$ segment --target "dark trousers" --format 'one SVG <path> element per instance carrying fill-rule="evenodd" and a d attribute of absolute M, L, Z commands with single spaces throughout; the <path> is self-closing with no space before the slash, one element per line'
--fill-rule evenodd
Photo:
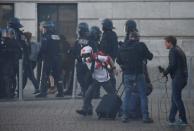
<path fill-rule="evenodd" d="M 45 95 L 47 95 L 48 83 L 49 76 L 51 73 L 57 86 L 57 89 L 59 94 L 63 94 L 63 83 L 62 70 L 61 66 L 60 61 L 56 60 L 54 61 L 44 61 L 43 67 L 43 71 L 41 83 L 41 93 Z"/>
<path fill-rule="evenodd" d="M 3 63 L 1 64 L 0 73 L 1 76 L 0 81 L 0 98 L 10 98 L 14 96 L 13 91 L 13 85 L 12 78 L 14 70 L 13 69 L 13 64 L 10 62 L 6 62 L 8 63 Z"/>
<path fill-rule="evenodd" d="M 39 84 L 40 82 L 41 73 L 42 67 L 42 60 L 38 60 L 37 63 L 37 68 L 36 77 Z"/>
<path fill-rule="evenodd" d="M 38 81 L 36 79 L 34 75 L 34 69 L 36 65 L 36 62 L 31 61 L 28 63 L 29 64 L 25 66 L 27 67 L 24 67 L 23 82 L 23 90 L 25 88 L 27 81 L 28 78 L 31 80 L 33 85 L 35 89 L 38 89 L 39 87 Z"/>
<path fill-rule="evenodd" d="M 115 75 L 112 71 L 110 74 L 110 79 L 113 87 L 116 91 L 116 80 Z"/>
<path fill-rule="evenodd" d="M 115 93 L 115 89 L 113 88 L 110 80 L 105 82 L 99 82 L 95 80 L 94 79 L 91 85 L 86 92 L 84 99 L 83 110 L 87 111 L 91 111 L 92 110 L 92 106 L 91 102 L 96 91 L 98 91 L 98 89 L 102 86 L 107 93 L 109 94 L 113 94 Z"/>
<path fill-rule="evenodd" d="M 172 101 L 170 112 L 169 119 L 172 123 L 173 122 L 175 121 L 175 117 L 177 113 L 178 111 L 179 113 L 179 117 L 182 121 L 187 122 L 186 115 L 186 113 L 184 105 L 182 98 L 182 89 L 186 86 L 186 82 L 185 78 L 184 78 L 180 76 L 175 76 L 175 77 L 172 81 L 172 90 L 171 103 Z"/>
<path fill-rule="evenodd" d="M 86 75 L 87 71 L 86 73 L 87 70 L 85 69 L 87 68 L 85 64 L 81 62 L 78 62 L 76 65 L 77 78 L 79 83 L 81 87 L 81 90 L 84 97 L 87 90 L 89 85 L 90 85 L 90 81 L 86 80 L 85 76 L 86 78 Z"/>

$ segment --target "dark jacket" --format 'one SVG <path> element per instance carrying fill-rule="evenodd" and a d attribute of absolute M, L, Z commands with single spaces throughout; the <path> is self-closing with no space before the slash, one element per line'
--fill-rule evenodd
<path fill-rule="evenodd" d="M 37 60 L 38 54 L 40 50 L 40 45 L 34 42 L 27 43 L 30 45 L 28 45 L 29 57 L 30 61 L 36 62 Z"/>
<path fill-rule="evenodd" d="M 172 79 L 173 78 L 177 75 L 178 76 L 179 76 L 183 77 L 187 79 L 188 77 L 187 61 L 186 58 L 185 54 L 180 47 L 176 46 L 174 46 L 174 47 L 170 49 L 169 56 L 169 64 L 167 68 L 164 73 L 165 75 L 170 74 Z"/>
<path fill-rule="evenodd" d="M 89 37 L 89 46 L 92 47 L 94 53 L 98 51 L 99 49 L 99 41 L 93 37 Z"/>
<path fill-rule="evenodd" d="M 82 60 L 81 59 L 80 52 L 81 54 L 81 49 L 84 47 L 89 45 L 89 41 L 88 37 L 81 37 L 77 40 L 76 41 L 72 50 L 72 53 L 74 57 L 79 61 L 77 62 L 81 62 Z"/>
<path fill-rule="evenodd" d="M 142 74 L 143 72 L 143 61 L 146 60 L 151 60 L 153 58 L 153 54 L 150 52 L 145 44 L 141 42 L 128 42 L 124 44 L 123 44 L 121 48 L 119 49 L 118 53 L 117 60 L 116 60 L 118 64 L 119 64 L 122 69 L 124 74 Z"/>
<path fill-rule="evenodd" d="M 1 70 L 0 72 L 10 73 L 13 74 L 14 67 L 17 66 L 19 58 L 21 54 L 21 51 L 18 44 L 16 40 L 14 40 L 7 38 L 5 38 L 0 40 L 0 66 L 1 66 L 0 70 Z"/>
<path fill-rule="evenodd" d="M 118 39 L 117 35 L 114 31 L 110 30 L 103 32 L 101 41 L 100 42 L 100 50 L 104 51 L 107 55 L 111 56 L 111 57 L 114 61 L 117 55 L 118 47 Z"/>
<path fill-rule="evenodd" d="M 41 42 L 40 55 L 43 60 L 44 60 L 52 62 L 52 61 L 61 60 L 60 55 L 60 43 L 61 41 L 60 36 L 53 33 L 48 33 L 44 35 L 44 38 L 43 36 Z"/>

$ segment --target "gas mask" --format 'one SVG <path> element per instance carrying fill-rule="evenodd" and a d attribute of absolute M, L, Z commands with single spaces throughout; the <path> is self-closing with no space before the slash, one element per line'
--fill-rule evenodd
<path fill-rule="evenodd" d="M 85 54 L 82 54 L 82 61 L 86 63 L 90 63 L 91 61 L 91 54 L 89 53 Z"/>

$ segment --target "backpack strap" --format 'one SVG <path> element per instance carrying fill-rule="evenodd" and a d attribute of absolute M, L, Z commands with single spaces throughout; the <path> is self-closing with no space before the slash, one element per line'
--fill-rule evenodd
<path fill-rule="evenodd" d="M 95 65 L 95 60 L 92 60 L 91 71 L 91 75 L 94 71 Z"/>

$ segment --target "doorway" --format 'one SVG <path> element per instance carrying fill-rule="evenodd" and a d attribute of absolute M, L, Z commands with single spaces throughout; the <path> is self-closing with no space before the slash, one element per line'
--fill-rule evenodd
<path fill-rule="evenodd" d="M 56 29 L 57 33 L 58 33 L 65 36 L 67 40 L 70 44 L 72 44 L 74 43 L 76 39 L 76 35 L 77 19 L 77 4 L 55 4 L 51 3 L 53 4 L 38 4 L 38 24 L 39 26 L 40 22 L 48 20 L 52 20 L 56 25 Z M 40 40 L 40 34 L 38 34 L 39 38 Z"/>

